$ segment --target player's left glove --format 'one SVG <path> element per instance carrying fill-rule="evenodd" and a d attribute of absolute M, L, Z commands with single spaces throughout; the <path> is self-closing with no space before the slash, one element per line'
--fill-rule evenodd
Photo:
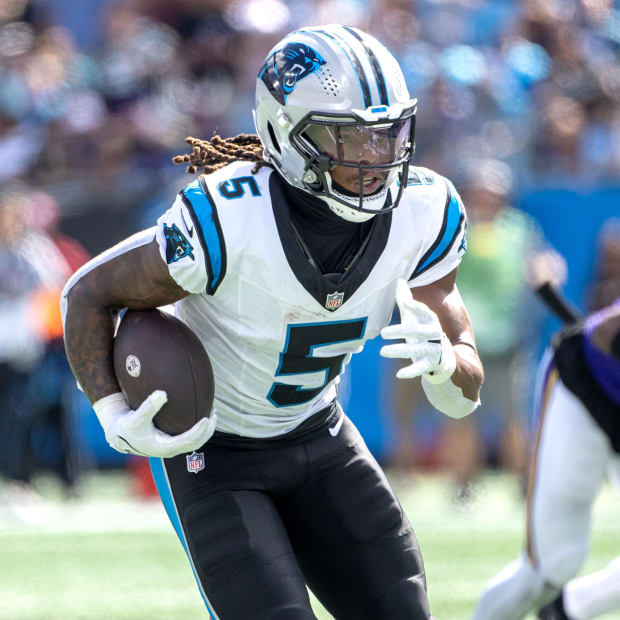
<path fill-rule="evenodd" d="M 401 316 L 401 323 L 383 328 L 380 335 L 385 339 L 405 339 L 404 343 L 386 345 L 381 348 L 380 353 L 383 357 L 410 359 L 412 363 L 397 372 L 396 378 L 412 378 L 422 375 L 431 383 L 443 383 L 451 377 L 456 367 L 456 359 L 453 347 L 443 330 L 436 314 L 423 303 L 414 300 L 406 280 L 400 278 L 397 283 L 396 300 Z"/>

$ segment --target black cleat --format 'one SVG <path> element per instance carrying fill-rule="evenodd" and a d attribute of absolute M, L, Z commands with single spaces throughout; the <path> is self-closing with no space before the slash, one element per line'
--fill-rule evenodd
<path fill-rule="evenodd" d="M 563 593 L 560 593 L 560 595 L 550 603 L 539 610 L 538 615 L 539 620 L 570 620 L 566 613 L 563 601 Z"/>

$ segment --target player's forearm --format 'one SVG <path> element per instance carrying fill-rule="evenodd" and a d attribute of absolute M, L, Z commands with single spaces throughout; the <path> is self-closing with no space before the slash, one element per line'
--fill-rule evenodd
<path fill-rule="evenodd" d="M 67 314 L 65 324 L 65 346 L 69 362 L 76 378 L 91 403 L 111 394 L 121 391 L 115 376 L 112 358 L 114 325 L 108 309 L 89 300 L 79 283 L 70 292 L 67 298 Z"/>
<path fill-rule="evenodd" d="M 480 389 L 484 379 L 483 368 L 477 353 L 469 344 L 458 343 L 453 345 L 456 358 L 456 369 L 450 380 L 460 389 L 465 397 L 475 402 L 479 400 Z"/>
<path fill-rule="evenodd" d="M 170 277 L 165 262 L 161 259 L 157 243 L 148 230 L 120 243 L 107 253 L 97 257 L 70 280 L 65 290 L 67 309 L 65 320 L 65 345 L 69 362 L 78 381 L 91 402 L 120 391 L 113 368 L 113 322 L 109 310 L 122 308 L 141 309 L 153 308 L 173 303 L 187 295 Z"/>

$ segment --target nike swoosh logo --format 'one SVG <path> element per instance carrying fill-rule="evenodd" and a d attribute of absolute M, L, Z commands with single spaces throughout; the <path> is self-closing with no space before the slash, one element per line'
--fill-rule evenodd
<path fill-rule="evenodd" d="M 131 445 L 129 441 L 128 441 L 123 437 L 119 435 L 119 439 L 126 443 L 132 451 L 136 454 L 141 454 L 146 456 L 144 453 L 138 450 Z"/>
<path fill-rule="evenodd" d="M 338 435 L 344 419 L 344 415 L 345 414 L 341 413 L 337 423 L 333 427 L 329 427 L 329 433 L 334 437 Z"/>
<path fill-rule="evenodd" d="M 194 229 L 193 226 L 189 226 L 186 219 L 185 218 L 184 211 L 185 210 L 181 209 L 181 215 L 185 226 L 187 230 L 190 237 L 190 238 L 193 237 L 193 233 Z"/>

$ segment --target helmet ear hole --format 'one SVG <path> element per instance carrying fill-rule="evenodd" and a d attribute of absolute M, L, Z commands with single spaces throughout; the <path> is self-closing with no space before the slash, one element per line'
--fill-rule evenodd
<path fill-rule="evenodd" d="M 267 126 L 268 132 L 273 145 L 276 151 L 280 154 L 281 154 L 281 149 L 278 141 L 275 135 L 275 133 L 271 122 L 269 121 L 268 120 Z"/>

